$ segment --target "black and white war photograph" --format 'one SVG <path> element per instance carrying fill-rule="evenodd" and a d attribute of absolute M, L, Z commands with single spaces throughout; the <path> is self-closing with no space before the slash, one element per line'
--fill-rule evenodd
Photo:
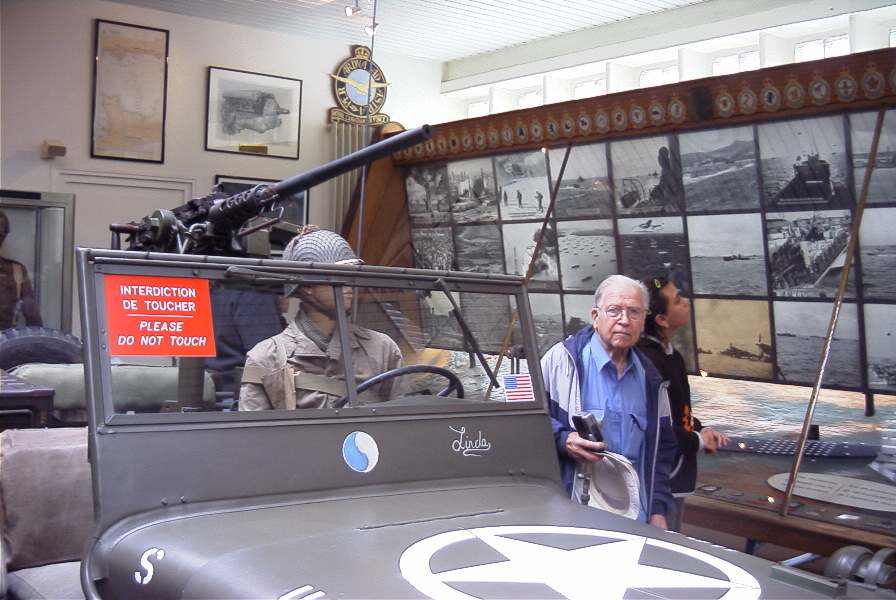
<path fill-rule="evenodd" d="M 689 245 L 694 292 L 698 294 L 744 296 L 767 294 L 766 264 L 762 234 L 762 221 L 760 213 L 742 213 L 738 214 L 691 216 L 687 218 Z"/>
<path fill-rule="evenodd" d="M 818 365 L 833 307 L 833 303 L 777 301 L 773 303 L 774 311 L 777 366 L 777 379 L 792 383 L 814 383 Z M 861 367 L 859 330 L 856 304 L 844 303 L 841 308 L 822 383 L 826 385 L 861 387 Z"/>
<path fill-rule="evenodd" d="M 846 150 L 843 117 L 833 116 L 775 122 L 759 125 L 758 129 L 764 202 L 768 210 L 805 210 L 849 207 L 853 201 L 848 185 L 848 159 Z"/>
<path fill-rule="evenodd" d="M 618 214 L 681 214 L 684 202 L 684 196 L 681 181 L 682 173 L 679 158 L 673 153 L 667 136 L 656 136 L 631 140 L 619 141 L 610 143 L 610 153 L 612 165 L 614 192 Z"/>
<path fill-rule="evenodd" d="M 697 369 L 695 359 L 695 350 L 693 327 L 689 324 L 678 328 L 673 335 L 672 340 L 673 347 L 678 350 L 682 356 L 685 363 L 686 370 L 690 373 L 696 373 Z"/>
<path fill-rule="evenodd" d="M 572 218 L 612 218 L 612 198 L 607 169 L 606 143 L 572 146 L 558 189 L 554 213 L 557 219 Z M 552 186 L 556 185 L 556 178 L 560 173 L 566 151 L 565 147 L 549 150 Z"/>
<path fill-rule="evenodd" d="M 411 233 L 414 261 L 417 268 L 440 270 L 454 270 L 454 247 L 451 228 L 447 227 L 437 228 L 413 228 Z"/>
<path fill-rule="evenodd" d="M 450 224 L 451 214 L 451 202 L 449 196 L 449 186 L 447 169 L 445 163 L 433 163 L 422 165 L 416 165 L 407 170 L 405 181 L 410 219 L 413 226 L 426 226 Z"/>
<path fill-rule="evenodd" d="M 552 346 L 563 339 L 564 333 L 560 294 L 530 293 L 528 298 L 533 318 L 540 354 L 544 353 Z"/>
<path fill-rule="evenodd" d="M 891 391 L 896 391 L 896 340 L 896 305 L 866 304 L 864 308 L 864 313 L 869 386 L 873 389 Z"/>
<path fill-rule="evenodd" d="M 617 220 L 620 245 L 621 273 L 637 279 L 656 275 L 675 273 L 687 282 L 688 262 L 687 241 L 684 232 L 683 219 L 679 217 L 655 217 L 651 218 L 630 218 Z"/>
<path fill-rule="evenodd" d="M 456 256 L 456 266 L 458 271 L 503 274 L 506 272 L 502 259 L 504 249 L 501 242 L 501 227 L 495 224 L 462 226 L 455 228 L 455 240 L 454 245 Z"/>
<path fill-rule="evenodd" d="M 759 200 L 755 145 L 752 126 L 712 129 L 678 135 L 681 158 L 683 188 L 688 212 L 705 211 L 721 211 L 759 208 Z"/>
<path fill-rule="evenodd" d="M 896 202 L 896 110 L 888 110 L 885 115 L 878 145 L 878 150 L 870 183 L 866 202 L 870 204 L 877 203 Z M 874 111 L 849 114 L 852 143 L 851 149 L 855 197 L 859 198 L 868 161 L 878 112 Z"/>
<path fill-rule="evenodd" d="M 507 330 L 510 323 L 510 298 L 505 294 L 466 293 L 460 293 L 460 306 L 465 320 L 482 351 L 487 353 L 496 354 L 505 350 L 501 346 L 507 334 Z M 453 349 L 469 352 L 473 350 L 465 340 L 459 346 Z M 516 329 L 518 333 L 518 323 Z"/>
<path fill-rule="evenodd" d="M 698 299 L 694 303 L 699 368 L 711 375 L 735 375 L 768 379 L 773 377 L 772 345 L 770 331 L 768 302 L 754 300 Z"/>
<path fill-rule="evenodd" d="M 498 216 L 496 188 L 491 158 L 475 158 L 468 160 L 450 162 L 447 165 L 449 194 L 453 223 L 496 222 Z"/>
<path fill-rule="evenodd" d="M 567 290 L 580 290 L 593 291 L 598 283 L 611 274 L 618 272 L 613 224 L 612 220 L 576 220 L 578 221 L 557 222 L 558 241 L 561 275 L 563 288 Z"/>
<path fill-rule="evenodd" d="M 511 220 L 544 219 L 550 199 L 545 158 L 541 151 L 529 151 L 514 154 L 495 156 L 494 162 L 501 215 L 504 221 Z"/>
<path fill-rule="evenodd" d="M 850 210 L 829 210 L 831 211 L 772 213 L 766 213 L 766 225 L 768 248 L 768 256 L 773 292 L 778 297 L 810 297 L 831 298 L 835 297 L 841 271 L 844 265 L 851 224 Z M 855 285 L 851 269 L 846 297 L 855 297 Z"/>
<path fill-rule="evenodd" d="M 541 233 L 542 223 L 503 224 L 504 253 L 507 273 L 525 276 L 535 253 L 537 242 Z M 535 259 L 532 278 L 532 282 L 558 282 L 558 251 L 556 233 L 550 224 L 545 230 L 545 239 Z M 495 256 L 489 258 L 495 261 Z"/>
<path fill-rule="evenodd" d="M 867 299 L 896 300 L 896 208 L 872 208 L 865 210 L 861 225 L 859 238 L 861 251 L 863 297 Z"/>
<path fill-rule="evenodd" d="M 563 294 L 563 299 L 565 318 L 565 335 L 573 335 L 583 327 L 591 324 L 591 310 L 594 306 L 594 292 L 600 282 L 597 282 L 594 287 L 589 293 L 575 294 Z"/>

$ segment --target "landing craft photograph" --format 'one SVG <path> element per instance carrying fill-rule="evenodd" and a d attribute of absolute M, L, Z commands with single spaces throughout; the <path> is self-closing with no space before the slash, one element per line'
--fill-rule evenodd
<path fill-rule="evenodd" d="M 702 294 L 742 296 L 749 295 L 767 295 L 767 289 L 764 246 L 761 230 L 761 215 L 757 213 L 699 216 L 687 217 L 689 248 L 695 293 Z"/>
<path fill-rule="evenodd" d="M 872 208 L 864 212 L 859 234 L 862 269 L 862 291 L 865 299 L 896 300 L 896 208 Z"/>
<path fill-rule="evenodd" d="M 487 273 L 505 273 L 505 266 L 502 260 L 504 250 L 501 240 L 501 227 L 497 225 L 470 225 L 455 228 L 455 248 L 457 269 L 461 271 Z"/>
<path fill-rule="evenodd" d="M 593 289 L 590 294 L 564 294 L 563 299 L 565 318 L 565 331 L 566 335 L 572 335 L 591 322 L 590 314 L 594 304 Z M 594 286 L 596 290 L 597 284 Z"/>
<path fill-rule="evenodd" d="M 540 150 L 493 157 L 499 198 L 500 213 L 503 220 L 543 219 L 548 206 L 550 195 L 544 154 Z"/>
<path fill-rule="evenodd" d="M 681 214 L 684 201 L 684 197 L 681 185 L 681 165 L 678 157 L 672 151 L 669 139 L 665 136 L 652 137 L 613 142 L 609 145 L 612 164 L 613 182 L 617 213 L 621 215 L 642 214 Z"/>
<path fill-rule="evenodd" d="M 563 324 L 560 294 L 545 294 L 533 293 L 528 295 L 529 302 L 535 326 L 536 335 L 540 354 L 545 352 L 556 343 L 563 339 Z"/>
<path fill-rule="evenodd" d="M 411 231 L 411 236 L 415 260 L 415 265 L 419 268 L 438 270 L 455 270 L 453 266 L 454 256 L 454 248 L 451 228 L 445 227 L 437 228 L 416 228 Z"/>
<path fill-rule="evenodd" d="M 678 135 L 681 157 L 682 179 L 687 211 L 718 211 L 759 208 L 755 145 L 752 126 L 714 129 Z"/>
<path fill-rule="evenodd" d="M 758 130 L 764 200 L 767 210 L 804 210 L 848 207 L 853 203 L 848 184 L 848 170 L 843 118 L 838 116 L 776 122 L 759 125 Z"/>
<path fill-rule="evenodd" d="M 777 378 L 782 381 L 796 383 L 814 383 L 820 355 L 831 316 L 832 303 L 777 301 L 773 303 L 774 311 L 777 369 Z M 836 329 L 833 338 L 822 384 L 855 387 L 861 386 L 861 369 L 859 329 L 856 304 L 844 303 L 841 308 Z"/>
<path fill-rule="evenodd" d="M 831 298 L 835 296 L 841 271 L 844 265 L 851 224 L 851 213 L 847 210 L 812 212 L 766 213 L 768 256 L 774 295 L 781 297 L 812 297 Z M 848 298 L 856 296 L 852 269 L 846 293 Z"/>
<path fill-rule="evenodd" d="M 615 239 L 613 233 L 613 222 L 609 220 L 557 222 L 558 242 L 562 285 L 565 290 L 578 290 L 593 291 L 598 283 L 611 274 L 618 272 Z"/>
<path fill-rule="evenodd" d="M 497 197 L 492 161 L 488 158 L 479 158 L 470 160 L 450 162 L 447 165 L 449 199 L 451 203 L 452 221 L 458 223 L 495 222 L 498 218 Z"/>
<path fill-rule="evenodd" d="M 767 301 L 702 299 L 694 300 L 698 360 L 700 369 L 706 371 L 711 375 L 728 375 L 754 377 L 768 379 L 773 378 L 772 346 Z"/>
<path fill-rule="evenodd" d="M 896 111 L 888 110 L 881 130 L 877 156 L 871 178 L 866 202 L 870 204 L 879 203 L 896 202 Z M 877 112 L 864 112 L 849 115 L 852 142 L 851 153 L 856 198 L 859 197 L 870 150 L 877 116 Z"/>
<path fill-rule="evenodd" d="M 639 279 L 644 277 L 675 272 L 683 275 L 688 272 L 688 258 L 687 241 L 684 231 L 683 219 L 679 217 L 656 217 L 652 218 L 639 218 L 617 219 L 620 248 L 621 273 Z"/>
<path fill-rule="evenodd" d="M 879 390 L 896 391 L 896 305 L 866 304 L 864 308 L 865 330 L 869 385 L 873 389 Z"/>
<path fill-rule="evenodd" d="M 606 143 L 572 146 L 557 194 L 555 206 L 555 215 L 557 219 L 608 217 L 612 217 L 612 199 L 607 171 L 607 162 Z M 549 153 L 552 189 L 556 184 L 556 178 L 560 171 L 566 151 L 565 149 L 551 149 Z"/>
<path fill-rule="evenodd" d="M 504 251 L 507 273 L 525 276 L 533 256 L 542 227 L 542 223 L 503 224 Z M 557 282 L 559 270 L 557 265 L 558 251 L 556 233 L 550 224 L 545 231 L 545 239 L 542 245 L 534 266 L 532 278 L 533 282 Z"/>
<path fill-rule="evenodd" d="M 444 163 L 431 164 L 415 166 L 408 170 L 405 180 L 409 215 L 414 226 L 427 226 L 445 224 L 450 224 L 451 216 L 451 202 L 449 198 L 449 190 L 447 169 Z"/>

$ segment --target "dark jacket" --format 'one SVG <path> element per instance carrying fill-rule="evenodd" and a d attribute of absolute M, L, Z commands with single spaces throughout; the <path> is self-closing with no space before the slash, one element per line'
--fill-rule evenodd
<path fill-rule="evenodd" d="M 584 369 L 580 354 L 594 331 L 590 325 L 552 347 L 541 360 L 541 366 L 563 482 L 567 490 L 571 492 L 575 469 L 575 461 L 567 455 L 565 446 L 568 435 L 574 430 L 570 417 L 582 410 L 581 391 Z M 646 456 L 645 481 L 640 482 L 648 491 L 648 503 L 650 515 L 657 514 L 666 515 L 673 502 L 669 482 L 669 478 L 676 449 L 676 441 L 672 429 L 665 387 L 659 373 L 643 354 L 633 349 L 638 354 L 645 371 L 648 424 L 645 436 L 645 450 Z"/>
<path fill-rule="evenodd" d="M 701 447 L 699 432 L 702 427 L 698 419 L 694 418 L 691 411 L 690 390 L 686 367 L 682 356 L 674 347 L 671 354 L 667 354 L 665 349 L 658 340 L 644 336 L 639 342 L 638 349 L 649 358 L 664 380 L 669 382 L 668 392 L 673 426 L 678 446 L 671 478 L 672 494 L 679 495 L 692 493 L 696 487 L 697 473 L 697 455 Z"/>

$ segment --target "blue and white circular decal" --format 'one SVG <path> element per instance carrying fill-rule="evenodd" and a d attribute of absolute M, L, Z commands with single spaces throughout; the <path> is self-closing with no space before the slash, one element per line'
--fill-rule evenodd
<path fill-rule="evenodd" d="M 359 431 L 355 431 L 347 435 L 342 446 L 343 457 L 347 465 L 356 472 L 365 473 L 372 471 L 378 462 L 379 452 L 377 444 L 373 438 L 367 433 Z"/>

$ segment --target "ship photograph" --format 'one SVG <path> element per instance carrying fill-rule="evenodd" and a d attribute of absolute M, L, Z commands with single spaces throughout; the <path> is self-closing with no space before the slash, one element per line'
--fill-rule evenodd
<path fill-rule="evenodd" d="M 766 225 L 769 261 L 773 291 L 778 297 L 811 297 L 834 298 L 845 259 L 851 224 L 851 213 L 847 210 L 812 212 L 772 213 L 766 214 Z M 851 273 L 847 291 L 847 297 L 855 297 L 854 279 Z"/>
<path fill-rule="evenodd" d="M 862 221 L 859 235 L 862 270 L 862 285 L 864 299 L 896 300 L 896 232 L 896 208 L 870 208 L 865 211 Z"/>
<path fill-rule="evenodd" d="M 613 233 L 613 222 L 609 220 L 592 220 L 588 221 L 558 222 L 558 242 L 562 285 L 563 289 L 593 291 L 599 282 L 609 275 L 618 272 L 616 257 L 616 245 Z"/>
<path fill-rule="evenodd" d="M 886 113 L 880 136 L 877 156 L 871 178 L 866 203 L 871 204 L 896 202 L 896 111 L 890 110 Z M 852 113 L 849 117 L 851 129 L 853 178 L 858 199 L 861 188 L 869 156 L 877 112 Z"/>
<path fill-rule="evenodd" d="M 700 294 L 745 296 L 752 295 L 766 295 L 767 285 L 764 245 L 761 232 L 761 216 L 757 213 L 693 216 L 687 218 L 689 246 L 692 267 L 694 292 Z"/>
<path fill-rule="evenodd" d="M 618 225 L 620 248 L 621 273 L 639 279 L 645 277 L 673 272 L 685 275 L 688 271 L 688 258 L 687 241 L 684 231 L 683 219 L 679 217 L 656 217 L 648 219 L 640 218 L 617 219 Z"/>
<path fill-rule="evenodd" d="M 768 209 L 775 210 L 846 208 L 852 204 L 852 195 L 849 190 L 847 159 L 843 121 L 841 117 L 821 117 L 764 124 L 758 127 L 764 200 Z"/>
<path fill-rule="evenodd" d="M 832 303 L 776 301 L 774 305 L 775 336 L 777 352 L 778 379 L 786 382 L 810 384 L 815 380 L 820 354 L 823 346 L 833 307 Z M 836 329 L 831 344 L 830 353 L 822 383 L 826 385 L 861 387 L 861 369 L 859 329 L 856 304 L 844 303 L 841 308 Z"/>
<path fill-rule="evenodd" d="M 754 208 L 759 206 L 755 145 L 752 127 L 735 127 L 680 134 L 679 139 L 681 158 L 683 187 L 688 211 L 721 211 Z"/>
<path fill-rule="evenodd" d="M 872 304 L 865 304 L 864 309 L 864 315 L 866 326 L 866 344 L 869 386 L 873 389 L 896 392 L 896 305 Z"/>
<path fill-rule="evenodd" d="M 772 379 L 773 366 L 768 303 L 763 301 L 743 300 L 730 300 L 697 298 L 693 303 L 694 307 L 699 368 L 711 375 L 732 375 Z"/>

